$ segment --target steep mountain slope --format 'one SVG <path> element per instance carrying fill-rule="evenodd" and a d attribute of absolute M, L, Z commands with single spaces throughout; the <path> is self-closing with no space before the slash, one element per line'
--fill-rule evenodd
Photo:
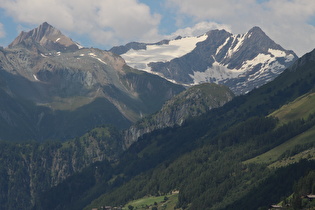
<path fill-rule="evenodd" d="M 178 126 L 183 124 L 187 119 L 201 115 L 214 108 L 217 108 L 222 106 L 234 97 L 234 93 L 225 86 L 208 83 L 203 84 L 194 86 L 185 91 L 182 92 L 168 101 L 164 104 L 160 111 L 141 120 L 136 123 L 126 130 L 124 137 L 125 147 L 127 148 L 133 143 L 141 136 L 152 131 L 169 127 Z"/>
<path fill-rule="evenodd" d="M 92 130 L 81 137 L 62 143 L 58 141 L 51 141 L 43 143 L 31 142 L 18 143 L 0 142 L 0 209 L 32 209 L 36 200 L 43 191 L 47 190 L 56 185 L 68 177 L 83 170 L 94 163 L 93 167 L 99 167 L 99 170 L 110 170 L 111 167 L 109 161 L 115 160 L 122 152 L 122 143 L 119 131 L 111 127 L 107 127 L 103 126 Z M 103 161 L 102 167 L 97 165 L 98 161 Z M 104 162 L 108 163 L 104 167 Z"/>
<path fill-rule="evenodd" d="M 38 208 L 57 208 L 53 203 L 58 203 L 60 209 L 77 209 L 91 202 L 91 197 L 97 197 L 101 192 L 105 193 L 85 209 L 107 205 L 118 205 L 126 203 L 130 200 L 150 195 L 166 194 L 174 190 L 179 190 L 179 202 L 177 207 L 192 209 L 256 209 L 277 202 L 282 197 L 292 193 L 292 186 L 305 172 L 315 169 L 314 162 L 303 161 L 283 169 L 269 168 L 265 165 L 255 164 L 245 165 L 243 161 L 264 153 L 308 130 L 315 126 L 314 116 L 310 116 L 307 120 L 296 120 L 284 125 L 279 124 L 277 119 L 265 117 L 282 106 L 309 92 L 314 88 L 315 80 L 315 50 L 298 60 L 292 68 L 288 69 L 273 81 L 257 89 L 246 95 L 236 97 L 222 107 L 211 110 L 204 115 L 187 121 L 181 126 L 155 131 L 144 136 L 135 143 L 121 156 L 118 164 L 114 166 L 110 178 L 88 188 L 81 188 L 81 193 L 72 194 L 70 186 L 76 186 L 77 181 L 68 180 L 42 195 L 41 200 L 45 200 Z M 68 200 L 61 200 L 57 198 L 61 191 Z M 299 172 L 290 177 L 286 175 L 294 172 Z M 48 202 L 54 196 L 54 201 Z M 88 177 L 89 172 L 83 176 Z"/>
<path fill-rule="evenodd" d="M 27 107 L 19 116 L 15 115 L 6 116 L 12 120 L 11 124 L 6 123 L 2 130 L 13 130 L 18 127 L 12 125 L 19 122 L 23 117 L 27 122 L 27 129 L 20 125 L 20 129 L 30 131 L 27 133 L 23 133 L 24 139 L 68 139 L 80 135 L 94 127 L 103 124 L 112 124 L 120 128 L 125 128 L 143 116 L 158 110 L 166 100 L 184 90 L 182 86 L 171 83 L 157 76 L 136 70 L 129 67 L 122 58 L 109 52 L 92 48 L 88 49 L 79 47 L 75 42 L 65 36 L 58 30 L 46 23 L 42 23 L 39 27 L 28 32 L 22 32 L 7 49 L 0 49 L 0 74 L 3 91 L 15 100 L 29 100 L 32 112 L 28 112 Z M 10 107 L 2 107 L 2 112 L 11 113 Z M 1 139 L 16 139 L 7 135 L 0 135 Z"/>
<path fill-rule="evenodd" d="M 182 83 L 190 85 L 205 82 L 212 82 L 226 85 L 237 94 L 243 94 L 272 80 L 295 61 L 297 57 L 293 51 L 289 51 L 284 49 L 273 41 L 258 27 L 254 27 L 245 34 L 234 35 L 224 30 L 214 30 L 198 37 L 179 37 L 175 40 L 165 41 L 154 44 L 132 43 L 125 46 L 117 47 L 111 49 L 112 52 L 120 54 L 126 61 L 128 65 L 166 78 L 173 82 Z"/>
<path fill-rule="evenodd" d="M 126 133 L 122 133 L 111 127 L 105 127 L 103 126 L 92 130 L 81 137 L 61 143 L 59 141 L 39 144 L 34 142 L 10 144 L 7 142 L 0 142 L 1 149 L 0 164 L 0 196 L 4 195 L 0 201 L 0 208 L 10 209 L 15 208 L 31 209 L 34 206 L 35 200 L 39 198 L 39 194 L 55 186 L 70 176 L 76 173 L 90 173 L 92 171 L 88 168 L 86 172 L 84 168 L 94 164 L 93 167 L 99 167 L 103 174 L 99 170 L 95 175 L 87 174 L 88 180 L 93 177 L 99 181 L 103 176 L 107 177 L 112 168 L 107 161 L 115 164 L 125 148 L 131 146 L 126 144 Z M 133 126 L 132 130 L 149 127 L 143 131 L 147 133 L 151 130 L 174 126 L 175 124 L 180 125 L 185 120 L 191 117 L 200 115 L 211 109 L 222 105 L 233 98 L 233 93 L 226 87 L 214 84 L 203 84 L 188 89 L 166 103 L 160 111 L 140 122 L 137 126 Z M 86 188 L 93 186 L 96 182 L 94 181 L 81 182 L 77 183 L 78 186 Z M 107 165 L 95 163 L 94 162 L 105 161 Z M 80 178 L 68 178 L 75 182 Z M 14 198 L 19 198 L 19 203 L 14 202 Z M 81 178 L 86 178 L 86 175 L 77 175 Z M 24 182 L 19 182 L 19 178 L 24 178 Z M 1 178 L 1 172 L 6 175 Z M 145 124 L 149 120 L 150 126 Z M 11 187 L 4 187 L 7 183 Z M 140 137 L 132 135 L 133 138 Z M 10 167 L 12 163 L 15 167 Z M 46 202 L 39 200 L 38 202 Z M 11 197 L 7 196 L 10 193 Z M 172 114 L 169 115 L 170 110 Z"/>
<path fill-rule="evenodd" d="M 21 32 L 20 35 L 7 47 L 11 48 L 15 47 L 19 45 L 30 49 L 34 49 L 38 44 L 44 49 L 48 51 L 52 51 L 52 50 L 64 52 L 69 51 L 75 51 L 83 47 L 76 43 L 69 38 L 64 35 L 57 29 L 53 27 L 46 22 L 45 22 L 42 24 L 37 28 L 28 32 Z"/>
<path fill-rule="evenodd" d="M 139 159 L 134 158 L 135 164 L 144 164 L 145 172 L 136 177 L 120 188 L 110 194 L 105 194 L 88 207 L 94 207 L 105 204 L 117 205 L 125 202 L 130 199 L 151 195 L 167 193 L 175 189 L 180 190 L 178 207 L 193 209 L 255 209 L 263 206 L 267 206 L 280 200 L 282 196 L 286 196 L 292 193 L 292 189 L 294 182 L 310 170 L 315 170 L 314 162 L 301 162 L 283 169 L 270 169 L 263 165 L 257 164 L 245 165 L 242 161 L 260 154 L 286 142 L 307 131 L 311 131 L 315 125 L 314 117 L 310 116 L 306 121 L 296 120 L 282 126 L 277 127 L 277 121 L 271 118 L 259 117 L 249 118 L 249 117 L 266 115 L 284 104 L 313 89 L 315 82 L 315 73 L 314 64 L 315 50 L 299 59 L 294 68 L 290 68 L 272 82 L 254 91 L 246 96 L 237 97 L 221 108 L 211 111 L 205 116 L 182 127 L 171 130 L 166 130 L 147 136 L 140 142 L 132 146 L 130 152 L 137 155 Z M 301 142 L 299 153 L 314 147 L 314 139 L 313 146 L 306 142 Z M 126 196 L 119 196 L 122 191 L 131 193 Z M 298 172 L 288 178 L 287 173 Z M 307 158 L 314 158 L 311 153 Z M 156 168 L 149 166 L 154 163 Z M 202 144 L 200 148 L 195 146 Z M 147 162 L 148 158 L 151 162 Z"/>

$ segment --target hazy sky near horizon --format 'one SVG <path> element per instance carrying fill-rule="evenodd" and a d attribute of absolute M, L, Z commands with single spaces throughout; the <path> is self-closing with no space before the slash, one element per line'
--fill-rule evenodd
<path fill-rule="evenodd" d="M 197 36 L 213 29 L 224 29 L 234 34 L 245 33 L 254 26 L 259 26 L 272 39 L 286 49 L 294 50 L 299 57 L 315 48 L 315 0 L 309 0 L 88 0 L 0 0 L 0 46 L 6 47 L 22 31 L 29 31 L 42 23 L 47 22 L 60 30 L 66 35 L 86 47 L 95 47 L 107 50 L 113 46 L 125 44 L 132 41 L 149 42 L 155 42 L 165 39 L 173 38 L 178 35 L 185 36 Z"/>

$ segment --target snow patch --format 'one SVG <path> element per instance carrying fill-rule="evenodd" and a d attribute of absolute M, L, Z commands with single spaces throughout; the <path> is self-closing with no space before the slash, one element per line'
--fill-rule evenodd
<path fill-rule="evenodd" d="M 107 63 L 99 58 L 95 58 L 102 63 L 107 65 Z"/>
<path fill-rule="evenodd" d="M 235 78 L 245 72 L 241 70 L 231 69 L 230 69 L 226 66 L 221 64 L 216 61 L 215 61 L 212 66 L 213 67 L 209 67 L 205 72 L 195 71 L 192 76 L 191 73 L 189 76 L 193 79 L 194 83 L 194 84 L 198 84 L 206 82 L 210 82 L 219 83 L 227 79 Z"/>
<path fill-rule="evenodd" d="M 209 67 L 206 71 L 202 72 L 200 71 L 196 71 L 189 76 L 193 79 L 193 84 L 198 84 L 206 82 L 210 82 L 219 83 L 229 79 L 237 78 L 246 77 L 247 72 L 252 71 L 257 65 L 261 65 L 260 70 L 251 75 L 248 79 L 248 81 L 255 80 L 263 76 L 268 74 L 269 71 L 275 74 L 279 74 L 286 67 L 280 64 L 276 59 L 276 57 L 269 54 L 265 54 L 261 53 L 251 60 L 243 61 L 241 68 L 237 69 L 230 69 L 225 65 L 221 64 L 216 61 L 213 63 L 212 67 Z"/>
<path fill-rule="evenodd" d="M 286 52 L 284 51 L 272 49 L 268 49 L 268 52 L 275 56 L 276 57 L 283 57 L 285 58 L 285 62 L 288 62 L 286 63 L 293 61 L 294 57 L 295 58 L 293 54 L 286 54 Z"/>
<path fill-rule="evenodd" d="M 78 48 L 79 49 L 83 49 L 84 47 L 78 43 L 76 41 L 75 43 Z"/>
<path fill-rule="evenodd" d="M 101 59 L 97 57 L 97 55 L 93 53 L 89 53 L 90 56 L 96 59 L 102 63 L 107 65 L 107 63 Z"/>
<path fill-rule="evenodd" d="M 251 60 L 244 61 L 241 68 L 242 70 L 246 69 L 250 69 L 248 68 L 253 67 L 257 65 L 263 63 L 261 64 L 267 63 L 271 61 L 275 61 L 275 59 L 273 56 L 272 58 L 270 54 L 263 54 L 261 53 L 256 56 L 256 57 Z"/>
<path fill-rule="evenodd" d="M 229 36 L 222 45 L 217 48 L 216 55 L 220 52 L 223 47 L 227 44 L 230 38 Z"/>
<path fill-rule="evenodd" d="M 234 35 L 232 36 L 233 40 L 231 46 L 228 51 L 226 55 L 227 59 L 228 58 L 232 57 L 233 54 L 238 51 L 241 46 L 242 46 L 244 41 L 246 37 L 246 34 L 242 34 L 244 35 Z"/>
<path fill-rule="evenodd" d="M 197 43 L 205 40 L 209 36 L 205 35 L 197 37 L 186 37 L 181 39 L 175 40 L 171 40 L 168 44 L 158 45 L 147 45 L 147 50 L 134 50 L 132 49 L 125 53 L 121 55 L 128 65 L 132 67 L 152 73 L 151 68 L 147 65 L 152 62 L 167 62 L 171 60 L 182 56 L 190 52 L 195 48 Z"/>
<path fill-rule="evenodd" d="M 286 55 L 285 58 L 285 62 L 290 62 L 294 60 L 295 56 L 292 54 L 288 54 L 290 55 Z"/>
<path fill-rule="evenodd" d="M 283 51 L 274 49 L 268 49 L 268 52 L 275 56 L 276 57 L 285 57 L 286 55 L 287 54 Z"/>
<path fill-rule="evenodd" d="M 35 74 L 33 74 L 34 79 L 37 81 L 39 81 L 39 80 Z"/>

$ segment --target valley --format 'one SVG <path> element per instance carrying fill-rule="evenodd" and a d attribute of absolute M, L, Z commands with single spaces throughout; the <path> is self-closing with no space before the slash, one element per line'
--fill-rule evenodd
<path fill-rule="evenodd" d="M 20 34 L 8 47 L 0 49 L 0 184 L 0 209 L 11 209 L 54 210 L 101 209 L 107 206 L 131 209 L 267 209 L 273 204 L 287 205 L 292 209 L 304 209 L 313 204 L 303 200 L 305 195 L 314 194 L 315 152 L 314 148 L 315 122 L 315 49 L 298 59 L 293 51 L 286 50 L 274 42 L 259 27 L 254 27 L 245 34 L 234 35 L 224 30 L 213 30 L 196 37 L 179 37 L 150 44 L 134 42 L 107 51 L 94 48 L 84 48 L 52 26 L 45 22 L 37 28 Z"/>

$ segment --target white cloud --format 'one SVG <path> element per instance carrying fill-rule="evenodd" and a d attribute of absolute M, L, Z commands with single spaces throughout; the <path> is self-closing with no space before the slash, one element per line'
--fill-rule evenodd
<path fill-rule="evenodd" d="M 255 0 L 214 0 L 210 1 L 206 0 L 166 0 L 169 6 L 177 9 L 177 15 L 178 19 L 189 16 L 191 18 L 196 22 L 203 21 L 223 23 L 231 26 L 232 33 L 244 33 L 252 27 L 257 25 L 261 27 L 270 37 L 285 48 L 288 49 L 293 49 L 299 56 L 315 48 L 315 27 L 309 23 L 312 17 L 314 19 L 315 9 L 315 0 L 279 0 L 275 1 L 271 0 L 260 1 L 261 3 Z"/>
<path fill-rule="evenodd" d="M 139 2 L 141 0 L 66 0 L 0 0 L 0 6 L 8 16 L 12 17 L 18 23 L 25 27 L 29 26 L 31 28 L 46 21 L 66 33 L 71 35 L 78 34 L 79 37 L 89 36 L 93 45 L 100 45 L 108 47 L 120 44 L 124 44 L 130 41 L 154 42 L 170 36 L 160 34 L 159 30 L 167 27 L 160 25 L 162 17 L 160 14 L 169 15 L 175 15 L 176 26 L 183 29 L 178 30 L 171 35 L 194 36 L 199 35 L 211 29 L 223 28 L 234 33 L 244 33 L 254 26 L 259 26 L 275 41 L 287 49 L 292 49 L 300 56 L 309 51 L 315 48 L 315 26 L 309 23 L 315 18 L 315 0 L 210 0 L 161 0 L 167 4 L 168 12 L 156 10 L 159 14 L 151 12 L 155 9 L 150 9 L 149 4 L 154 5 L 148 1 L 144 0 L 148 5 Z M 2 24 L 0 26 L 0 37 L 5 35 Z M 173 17 L 168 20 L 173 22 Z M 163 23 L 167 25 L 167 21 Z M 174 26 L 171 22 L 170 26 Z"/>
<path fill-rule="evenodd" d="M 169 37 L 173 38 L 180 35 L 181 36 L 198 36 L 203 34 L 211 30 L 218 29 L 223 29 L 227 31 L 231 31 L 231 27 L 227 25 L 215 23 L 216 22 L 207 22 L 203 21 L 198 23 L 192 27 L 187 27 L 183 29 L 179 29 L 171 35 L 167 37 Z"/>
<path fill-rule="evenodd" d="M 158 37 L 158 32 L 157 28 L 160 22 L 161 17 L 157 14 L 152 14 L 148 6 L 140 3 L 136 0 L 87 0 L 22 0 L 0 0 L 0 8 L 4 9 L 8 15 L 15 19 L 16 22 L 31 24 L 40 24 L 46 21 L 62 31 L 73 32 L 88 35 L 96 43 L 106 45 L 133 40 L 139 40 L 148 39 L 154 37 Z"/>

